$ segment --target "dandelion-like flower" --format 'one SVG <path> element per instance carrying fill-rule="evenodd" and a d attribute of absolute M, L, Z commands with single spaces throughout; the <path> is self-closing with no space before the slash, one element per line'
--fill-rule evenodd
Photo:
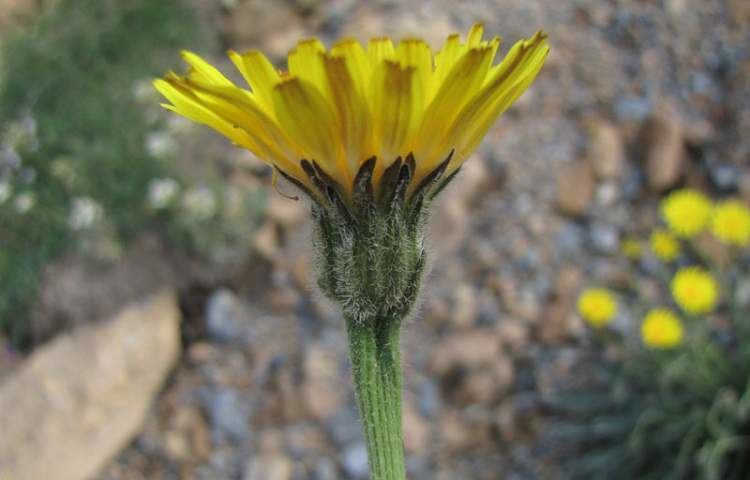
<path fill-rule="evenodd" d="M 727 244 L 743 247 L 750 245 L 750 209 L 743 203 L 737 200 L 727 200 L 717 204 L 714 210 L 711 225 L 711 231 L 716 238 Z"/>
<path fill-rule="evenodd" d="M 682 310 L 693 315 L 698 315 L 711 312 L 715 308 L 718 298 L 719 288 L 716 281 L 710 273 L 699 267 L 687 267 L 679 270 L 672 279 L 671 285 L 671 289 L 673 297 Z"/>
<path fill-rule="evenodd" d="M 631 259 L 636 260 L 640 259 L 643 253 L 643 249 L 641 243 L 636 239 L 632 237 L 627 237 L 621 242 L 620 247 L 621 252 L 627 257 Z"/>
<path fill-rule="evenodd" d="M 593 327 L 601 327 L 610 323 L 613 319 L 617 312 L 617 304 L 613 295 L 609 290 L 602 288 L 588 288 L 582 292 L 578 299 L 577 306 L 578 311 L 582 318 Z"/>
<path fill-rule="evenodd" d="M 388 37 L 371 39 L 365 48 L 353 38 L 339 41 L 328 51 L 318 39 L 302 40 L 288 55 L 288 72 L 278 72 L 260 51 L 228 54 L 252 89 L 240 88 L 194 53 L 184 52 L 183 57 L 191 67 L 187 77 L 170 73 L 154 85 L 171 103 L 165 107 L 197 122 L 208 125 L 272 165 L 285 176 L 318 196 L 321 183 L 336 188 L 347 202 L 352 193 L 355 178 L 363 165 L 373 169 L 372 178 L 375 185 L 390 182 L 389 167 L 397 172 L 403 164 L 411 168 L 410 194 L 425 179 L 439 171 L 447 178 L 472 152 L 494 122 L 530 85 L 541 68 L 548 51 L 546 35 L 541 32 L 514 45 L 501 63 L 492 65 L 501 39 L 482 40 L 483 26 L 475 25 L 463 42 L 458 35 L 450 35 L 441 50 L 433 54 L 427 43 L 419 39 L 404 39 L 395 46 Z"/>
<path fill-rule="evenodd" d="M 672 193 L 661 202 L 660 210 L 663 218 L 671 231 L 681 238 L 691 238 L 702 232 L 708 225 L 711 217 L 712 207 L 710 199 L 700 192 L 693 189 L 681 189 Z"/>
<path fill-rule="evenodd" d="M 199 123 L 208 125 L 265 161 L 311 199 L 318 284 L 322 292 L 340 307 L 347 327 L 354 380 L 374 480 L 404 480 L 401 417 L 400 325 L 411 313 L 419 293 L 426 262 L 425 231 L 431 201 L 455 175 L 495 121 L 533 82 L 548 55 L 546 35 L 540 32 L 515 44 L 501 62 L 493 64 L 501 39 L 483 40 L 483 26 L 475 25 L 463 41 L 458 34 L 449 36 L 441 50 L 434 53 L 423 39 L 405 39 L 396 44 L 386 37 L 373 39 L 364 47 L 354 39 L 341 40 L 328 49 L 317 39 L 303 40 L 288 54 L 287 71 L 278 71 L 260 51 L 228 54 L 251 88 L 240 88 L 198 56 L 187 51 L 182 56 L 191 67 L 186 77 L 171 73 L 154 85 L 169 102 L 165 107 Z"/>
<path fill-rule="evenodd" d="M 650 247 L 655 256 L 659 259 L 665 262 L 672 262 L 680 255 L 681 249 L 679 239 L 669 231 L 665 229 L 655 229 L 651 234 L 649 240 Z"/>
<path fill-rule="evenodd" d="M 670 310 L 666 309 L 652 309 L 646 315 L 643 320 L 641 327 L 641 336 L 643 343 L 652 348 L 663 349 L 673 348 L 682 343 L 684 335 L 684 330 L 681 322 L 677 316 Z"/>

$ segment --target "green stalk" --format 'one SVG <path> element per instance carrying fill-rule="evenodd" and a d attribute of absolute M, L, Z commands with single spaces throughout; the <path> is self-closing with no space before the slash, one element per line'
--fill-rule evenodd
<path fill-rule="evenodd" d="M 400 357 L 400 319 L 378 319 L 374 321 L 361 321 L 346 319 L 356 396 L 368 452 L 371 480 L 405 480 L 405 470 L 403 444 L 401 398 L 402 392 Z"/>

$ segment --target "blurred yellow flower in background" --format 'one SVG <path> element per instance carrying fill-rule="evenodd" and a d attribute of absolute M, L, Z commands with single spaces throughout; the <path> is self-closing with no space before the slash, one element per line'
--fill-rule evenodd
<path fill-rule="evenodd" d="M 670 231 L 663 229 L 656 229 L 651 233 L 649 241 L 651 250 L 657 258 L 665 262 L 670 262 L 676 259 L 679 255 L 681 250 L 679 241 Z"/>
<path fill-rule="evenodd" d="M 600 327 L 610 323 L 617 312 L 617 304 L 613 295 L 609 290 L 602 288 L 588 288 L 582 292 L 578 299 L 577 306 L 578 312 L 587 323 L 594 327 Z"/>
<path fill-rule="evenodd" d="M 627 257 L 634 260 L 640 259 L 643 253 L 643 249 L 641 244 L 636 238 L 630 237 L 626 237 L 621 243 L 620 247 L 623 254 Z"/>
<path fill-rule="evenodd" d="M 746 247 L 750 242 L 750 209 L 743 203 L 737 200 L 728 200 L 718 203 L 714 210 L 711 225 L 711 231 L 718 239 L 727 244 Z"/>
<path fill-rule="evenodd" d="M 229 52 L 230 58 L 252 89 L 240 88 L 195 53 L 183 52 L 183 58 L 191 67 L 186 77 L 172 73 L 154 82 L 155 87 L 170 103 L 163 106 L 192 120 L 212 127 L 240 146 L 249 150 L 289 178 L 315 192 L 316 176 L 334 180 L 345 198 L 351 195 L 355 176 L 368 159 L 375 158 L 373 182 L 376 189 L 385 169 L 400 159 L 410 158 L 413 170 L 411 189 L 444 163 L 446 176 L 457 170 L 477 146 L 498 117 L 529 87 L 542 67 L 548 52 L 547 35 L 540 31 L 528 39 L 517 42 L 499 64 L 493 63 L 501 41 L 498 37 L 483 41 L 483 26 L 475 25 L 463 40 L 458 34 L 450 35 L 441 50 L 434 52 L 424 40 L 409 38 L 394 44 L 389 37 L 373 38 L 364 46 L 354 39 L 342 39 L 328 49 L 317 39 L 302 40 L 289 54 L 287 61 L 288 72 L 277 70 L 263 53 L 255 50 L 244 53 Z M 312 175 L 311 164 L 323 171 Z"/>
<path fill-rule="evenodd" d="M 670 230 L 680 237 L 685 238 L 691 238 L 702 232 L 708 225 L 711 217 L 712 209 L 712 205 L 711 200 L 702 193 L 693 189 L 682 189 L 674 192 L 669 195 L 661 202 L 660 209 L 663 218 Z"/>
<path fill-rule="evenodd" d="M 653 348 L 664 349 L 672 348 L 682 343 L 684 332 L 682 324 L 677 316 L 671 311 L 667 309 L 652 309 L 646 315 L 643 320 L 641 327 L 641 336 L 644 343 L 648 346 Z"/>
<path fill-rule="evenodd" d="M 686 312 L 690 314 L 697 315 L 708 313 L 712 311 L 716 305 L 718 297 L 718 284 L 711 274 L 707 271 L 699 267 L 687 267 L 679 270 L 672 279 L 671 285 L 672 295 L 679 306 Z"/>

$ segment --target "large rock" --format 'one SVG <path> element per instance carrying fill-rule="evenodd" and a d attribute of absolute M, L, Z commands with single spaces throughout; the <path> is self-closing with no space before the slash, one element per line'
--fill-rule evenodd
<path fill-rule="evenodd" d="M 124 309 L 112 319 L 92 326 L 82 327 L 37 349 L 19 369 L 0 386 L 0 431 L 0 479 L 37 480 L 41 479 L 72 480 L 91 478 L 119 452 L 138 432 L 155 396 L 178 357 L 180 348 L 179 335 L 179 313 L 175 293 L 163 292 L 147 300 Z"/>
<path fill-rule="evenodd" d="M 560 212 L 568 216 L 577 217 L 585 214 L 593 199 L 596 181 L 595 181 L 592 167 L 586 162 L 578 162 L 566 165 L 558 171 L 557 180 L 557 207 Z"/>
<path fill-rule="evenodd" d="M 622 137 L 616 126 L 605 120 L 593 120 L 588 124 L 589 138 L 589 144 L 587 150 L 587 159 L 593 168 L 595 175 L 601 179 L 610 179 L 617 178 L 621 176 L 625 167 L 625 150 Z"/>
<path fill-rule="evenodd" d="M 676 108 L 670 104 L 664 104 L 656 111 L 654 115 L 646 125 L 645 140 L 646 149 L 645 153 L 646 167 L 649 187 L 655 191 L 663 191 L 675 185 L 684 174 L 686 159 L 686 152 L 684 142 L 683 128 Z"/>

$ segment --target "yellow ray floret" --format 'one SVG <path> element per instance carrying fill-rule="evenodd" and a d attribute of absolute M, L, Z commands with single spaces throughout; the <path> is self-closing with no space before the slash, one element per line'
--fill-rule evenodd
<path fill-rule="evenodd" d="M 613 294 L 609 290 L 602 288 L 588 288 L 582 292 L 577 301 L 577 307 L 578 311 L 585 321 L 594 327 L 601 327 L 612 322 L 617 312 L 617 304 Z"/>
<path fill-rule="evenodd" d="M 684 335 L 684 330 L 681 322 L 677 316 L 671 311 L 667 309 L 651 309 L 644 318 L 641 327 L 641 336 L 644 343 L 651 348 L 662 349 L 667 349 L 675 347 L 682 343 Z"/>
<path fill-rule="evenodd" d="M 350 194 L 356 173 L 366 160 L 375 156 L 374 178 L 376 185 L 383 171 L 398 158 L 413 154 L 415 161 L 414 186 L 453 153 L 446 173 L 454 172 L 473 151 L 497 118 L 527 89 L 541 69 L 549 49 L 543 31 L 516 43 L 502 62 L 493 64 L 500 42 L 499 37 L 484 41 L 482 25 L 474 25 L 463 42 L 458 34 L 449 36 L 441 50 L 434 53 L 423 40 L 411 38 L 395 44 L 388 38 L 371 39 L 364 47 L 354 39 L 340 40 L 329 50 L 317 39 L 300 41 L 287 57 L 288 72 L 279 72 L 262 53 L 253 50 L 243 54 L 231 51 L 228 55 L 248 84 L 249 89 L 238 86 L 197 55 L 186 51 L 182 56 L 191 68 L 183 77 L 172 73 L 154 82 L 155 87 L 169 102 L 165 107 L 199 123 L 208 125 L 306 187 L 313 186 L 300 165 L 301 159 L 315 161 L 325 173 L 342 187 L 344 196 Z"/>

